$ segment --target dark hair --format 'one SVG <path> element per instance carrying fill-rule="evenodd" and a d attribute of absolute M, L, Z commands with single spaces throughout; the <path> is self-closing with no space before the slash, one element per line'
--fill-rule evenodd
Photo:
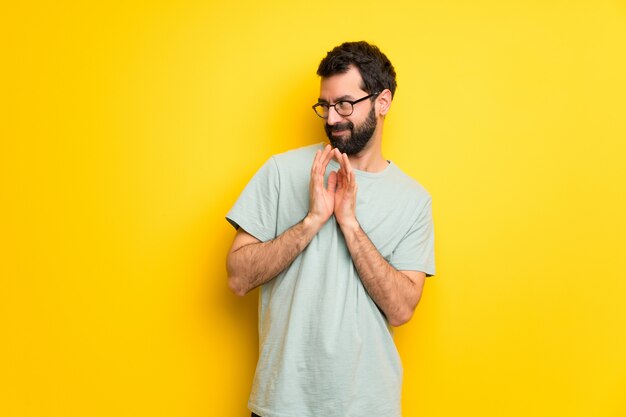
<path fill-rule="evenodd" d="M 384 53 L 376 46 L 363 41 L 357 42 L 346 42 L 328 52 L 325 58 L 321 61 L 316 74 L 324 78 L 347 72 L 352 65 L 357 68 L 363 80 L 362 89 L 371 94 L 388 88 L 391 92 L 393 97 L 397 86 L 396 79 L 396 74 L 393 66 Z"/>

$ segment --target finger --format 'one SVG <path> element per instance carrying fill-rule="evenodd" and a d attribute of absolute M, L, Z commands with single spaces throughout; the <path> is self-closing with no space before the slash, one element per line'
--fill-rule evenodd
<path fill-rule="evenodd" d="M 327 145 L 322 156 L 321 161 L 322 161 L 320 167 L 322 175 L 326 172 L 326 168 L 333 156 L 333 150 L 330 145 Z"/>
<path fill-rule="evenodd" d="M 349 175 L 353 171 L 350 163 L 348 155 L 345 153 L 343 154 L 344 164 L 346 168 L 346 171 Z"/>
<path fill-rule="evenodd" d="M 339 190 L 343 188 L 344 184 L 344 179 L 343 170 L 340 168 L 337 172 L 336 176 L 337 178 L 337 185 L 336 190 Z"/>
<path fill-rule="evenodd" d="M 326 145 L 324 149 L 317 150 L 315 155 L 314 164 L 312 168 L 312 175 L 323 176 L 325 172 L 327 163 L 323 162 L 327 159 L 328 154 L 332 153 L 332 148 L 330 145 Z"/>
<path fill-rule="evenodd" d="M 347 176 L 350 171 L 350 165 L 348 159 L 347 154 L 343 153 L 339 153 L 339 162 L 341 166 L 344 171 L 344 174 Z"/>
<path fill-rule="evenodd" d="M 337 176 L 337 172 L 333 171 L 329 174 L 328 182 L 327 186 L 328 192 L 333 193 L 335 192 L 338 180 Z"/>
<path fill-rule="evenodd" d="M 344 152 L 343 156 L 344 164 L 346 168 L 346 176 L 347 180 L 346 181 L 348 185 L 349 191 L 352 193 L 356 193 L 357 182 L 356 181 L 356 175 L 350 163 L 348 156 Z"/>
<path fill-rule="evenodd" d="M 320 156 L 322 152 L 321 150 L 317 150 L 313 161 L 311 169 L 311 173 L 312 175 L 315 173 L 316 169 Z"/>
<path fill-rule="evenodd" d="M 334 148 L 333 151 L 333 158 L 342 166 L 343 166 L 342 155 L 340 151 L 336 148 Z"/>
<path fill-rule="evenodd" d="M 317 158 L 317 163 L 315 169 L 315 174 L 324 176 L 323 175 L 325 171 L 325 167 L 324 162 L 329 152 L 331 152 L 331 148 L 330 145 L 326 145 L 324 149 L 322 150 L 318 150 L 318 152 L 320 152 L 319 156 Z"/>

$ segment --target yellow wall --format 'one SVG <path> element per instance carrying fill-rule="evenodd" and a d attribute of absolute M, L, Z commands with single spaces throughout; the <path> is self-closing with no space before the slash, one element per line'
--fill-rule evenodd
<path fill-rule="evenodd" d="M 318 94 L 317 64 L 327 50 L 344 40 L 368 40 L 379 45 L 397 67 L 399 88 L 385 129 L 385 154 L 428 188 L 434 199 L 438 277 L 429 280 L 415 319 L 397 332 L 397 343 L 405 364 L 404 416 L 626 416 L 626 236 L 626 4 L 622 1 L 367 1 L 303 2 L 279 0 L 263 2 L 97 2 L 49 2 L 4 6 L 0 19 L 1 70 L 0 141 L 2 260 L 0 267 L 0 416 L 243 416 L 256 357 L 256 293 L 239 300 L 226 288 L 224 258 L 234 233 L 223 217 L 253 173 L 273 153 L 323 140 L 322 127 L 310 108 Z"/>

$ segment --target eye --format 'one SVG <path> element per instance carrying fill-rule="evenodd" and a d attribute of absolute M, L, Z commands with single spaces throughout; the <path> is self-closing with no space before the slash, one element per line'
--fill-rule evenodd
<path fill-rule="evenodd" d="M 348 101 L 338 101 L 336 104 L 337 109 L 342 112 L 346 112 L 351 110 L 352 106 L 352 104 Z"/>

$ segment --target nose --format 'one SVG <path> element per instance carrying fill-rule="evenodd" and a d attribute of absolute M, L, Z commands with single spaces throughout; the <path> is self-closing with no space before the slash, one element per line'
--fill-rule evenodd
<path fill-rule="evenodd" d="M 331 126 L 343 120 L 343 116 L 339 115 L 334 106 L 330 106 L 329 108 L 327 122 L 328 125 Z"/>

